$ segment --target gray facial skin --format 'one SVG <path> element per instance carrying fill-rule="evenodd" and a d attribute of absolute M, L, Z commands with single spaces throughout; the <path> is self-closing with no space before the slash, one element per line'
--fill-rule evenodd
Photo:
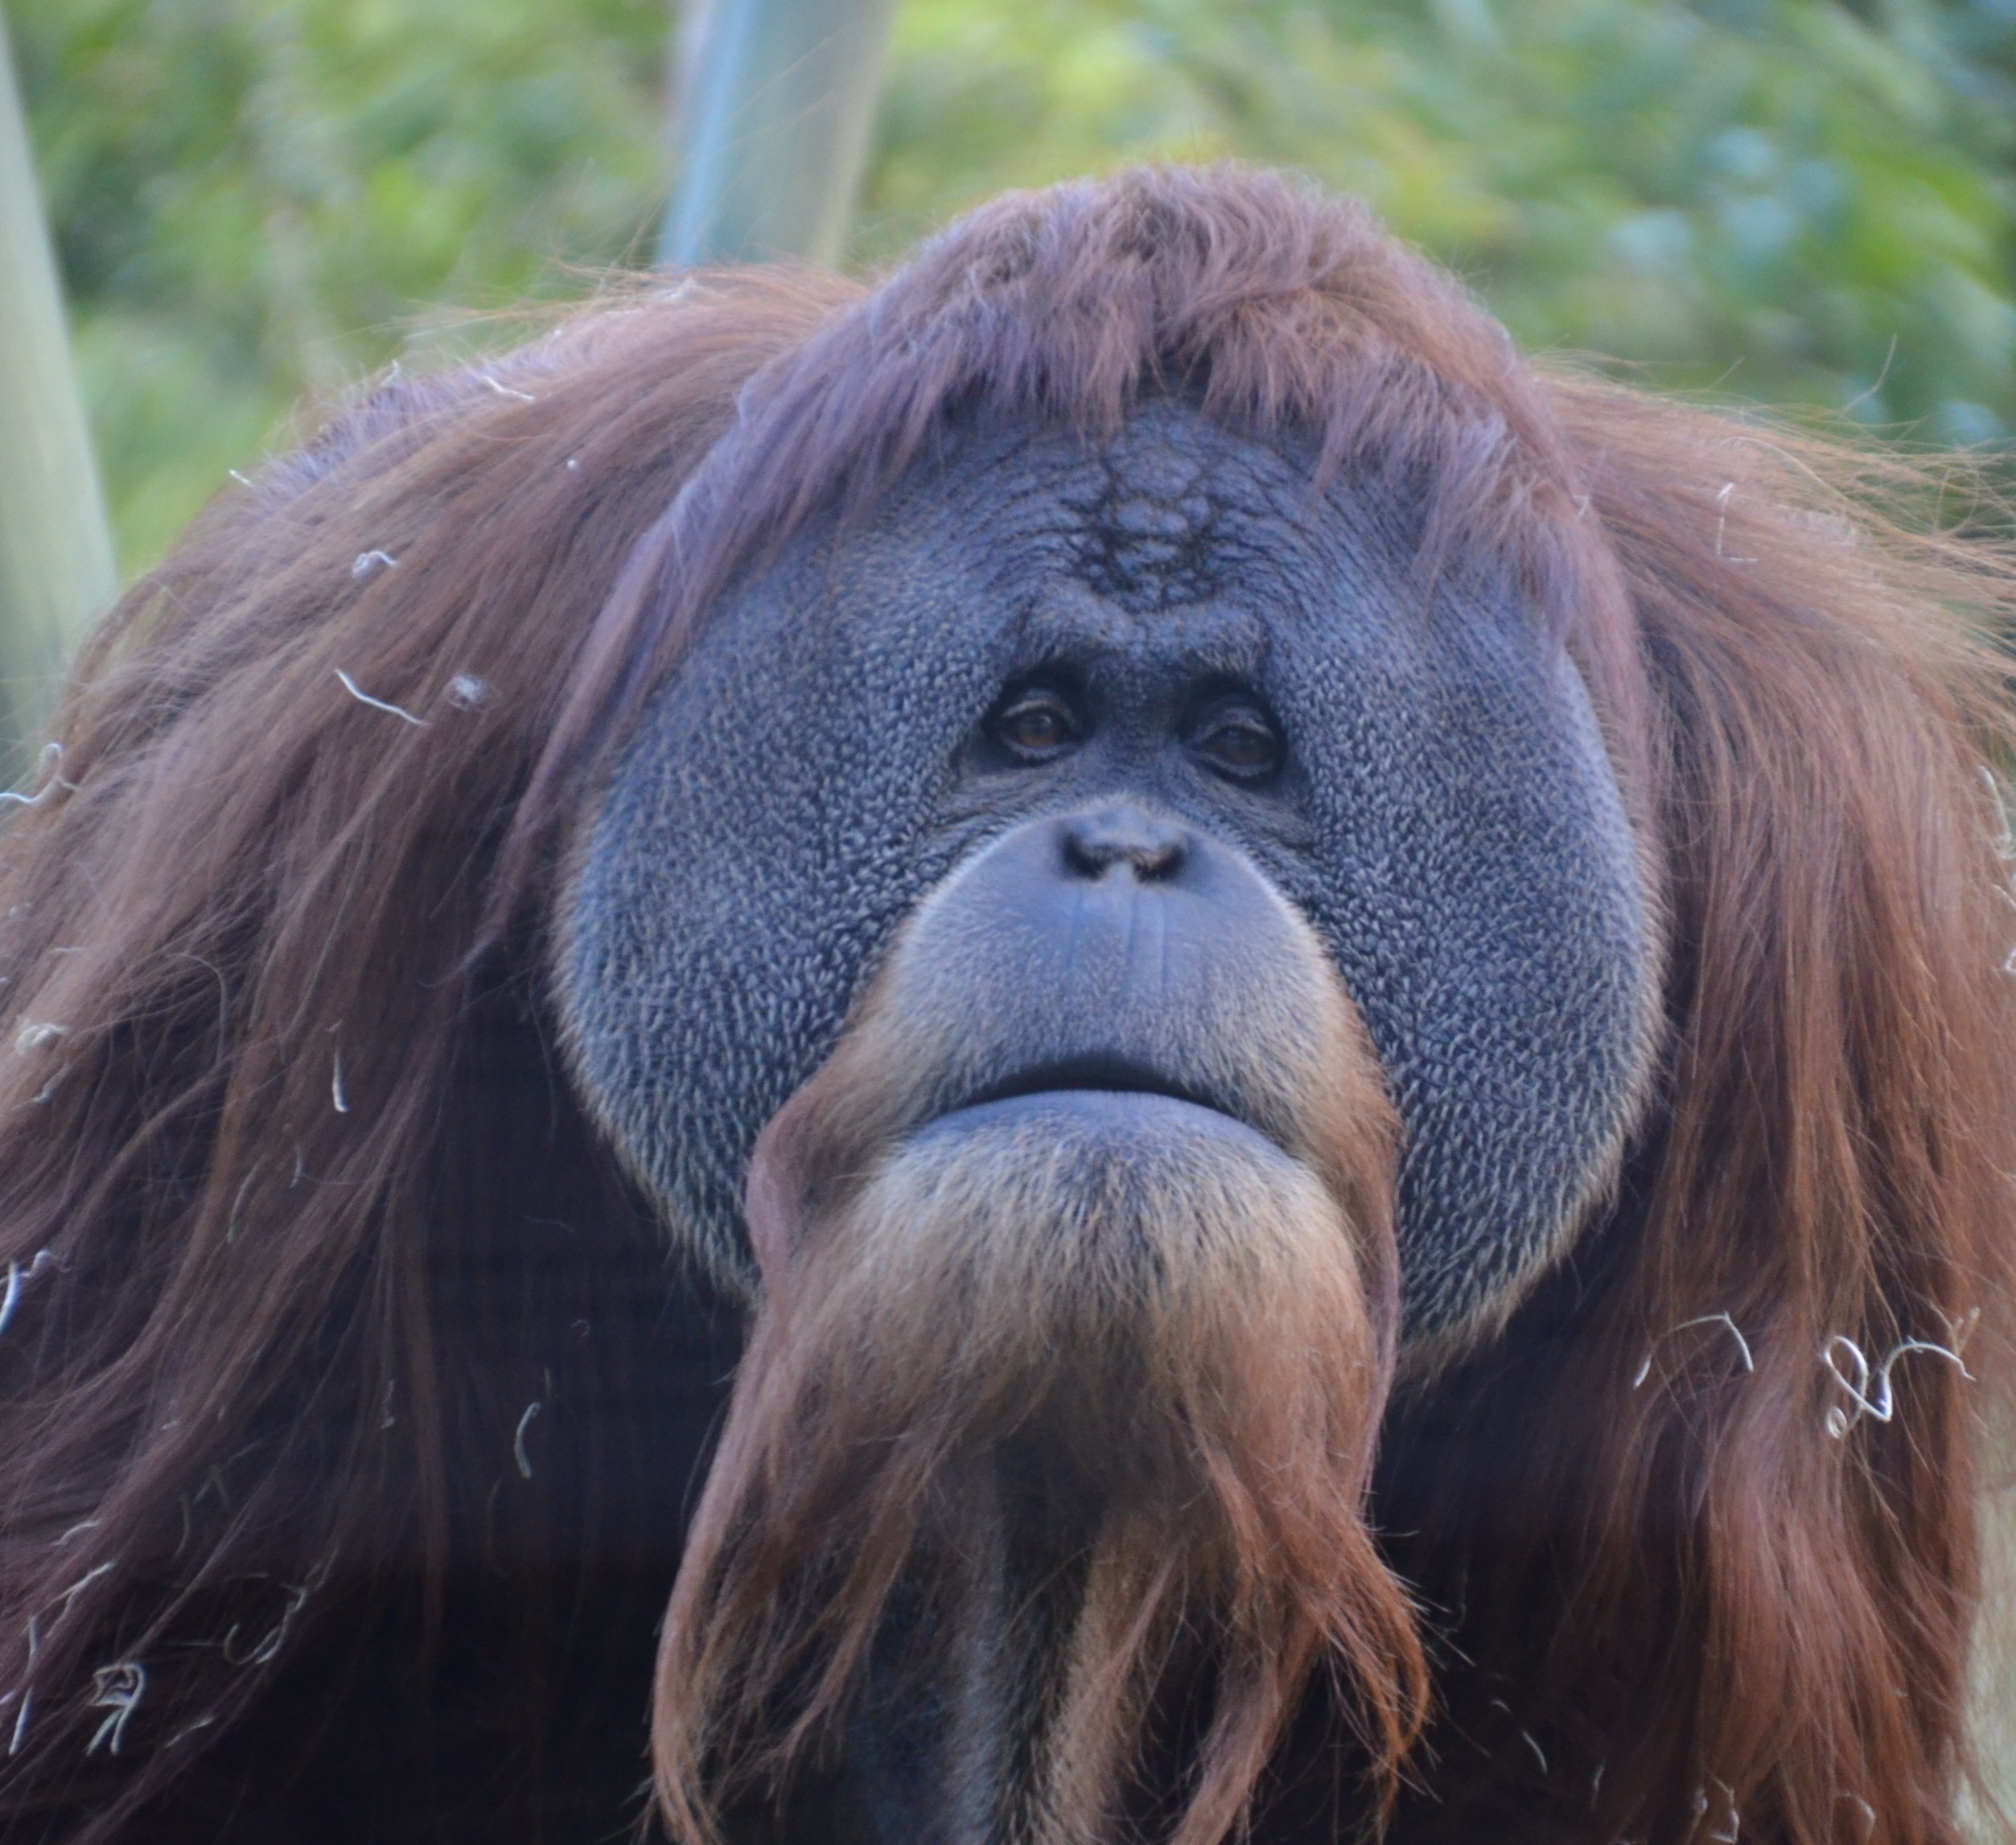
<path fill-rule="evenodd" d="M 622 760 L 580 860 L 560 975 L 577 1075 L 603 1124 L 663 1202 L 679 1237 L 731 1281 L 751 1272 L 739 1203 L 750 1152 L 763 1124 L 822 1062 L 894 933 L 930 891 L 985 843 L 1029 818 L 1134 803 L 1235 846 L 1318 931 L 1365 1020 L 1405 1126 L 1399 1214 L 1405 1337 L 1418 1350 L 1489 1330 L 1565 1243 L 1614 1176 L 1652 1059 L 1658 952 L 1635 844 L 1583 684 L 1566 652 L 1510 590 L 1425 589 L 1410 569 L 1408 510 L 1348 477 L 1318 498 L 1302 463 L 1158 401 L 1104 446 L 1059 435 L 973 434 L 952 440 L 857 529 L 817 527 L 725 602 Z M 1076 733 L 1038 760 L 1003 742 L 1000 713 L 1031 689 L 1061 705 Z M 1257 775 L 1225 760 L 1214 738 L 1255 717 L 1277 742 L 1278 761 Z"/>

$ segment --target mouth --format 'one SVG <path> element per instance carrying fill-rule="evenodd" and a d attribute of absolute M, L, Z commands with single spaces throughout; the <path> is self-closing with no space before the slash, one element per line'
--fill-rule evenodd
<path fill-rule="evenodd" d="M 1103 1053 L 1037 1064 L 961 1099 L 948 1113 L 1056 1092 L 1086 1091 L 1162 1098 L 1239 1120 L 1237 1112 L 1199 1087 L 1136 1060 Z"/>

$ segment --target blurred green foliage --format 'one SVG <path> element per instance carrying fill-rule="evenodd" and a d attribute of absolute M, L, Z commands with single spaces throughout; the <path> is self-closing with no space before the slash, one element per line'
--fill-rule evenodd
<path fill-rule="evenodd" d="M 1396 228 L 1463 272 L 1527 343 L 1614 354 L 1661 384 L 1837 406 L 1936 441 L 2003 445 L 2016 416 L 2016 0 L 905 0 L 854 248 L 873 264 L 988 192 L 1148 157 L 1246 158 L 1295 166 L 1370 198 Z M 668 183 L 664 116 L 671 20 L 663 0 L 7 0 L 124 563 L 144 565 L 233 467 L 257 455 L 302 395 L 323 396 L 416 343 L 479 337 L 451 313 L 586 290 L 596 269 L 647 261 Z"/>

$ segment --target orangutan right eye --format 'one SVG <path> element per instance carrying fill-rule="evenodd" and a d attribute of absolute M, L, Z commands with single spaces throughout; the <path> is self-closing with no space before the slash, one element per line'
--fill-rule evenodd
<path fill-rule="evenodd" d="M 1038 762 L 1055 758 L 1082 740 L 1082 728 L 1075 713 L 1060 694 L 1044 688 L 1020 692 L 996 713 L 989 727 L 994 740 L 1011 755 L 1026 762 Z"/>

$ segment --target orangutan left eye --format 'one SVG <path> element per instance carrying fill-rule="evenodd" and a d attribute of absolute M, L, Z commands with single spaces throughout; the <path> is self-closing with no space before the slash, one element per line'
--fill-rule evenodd
<path fill-rule="evenodd" d="M 1271 720 L 1256 705 L 1241 703 L 1214 708 L 1199 724 L 1189 739 L 1189 749 L 1218 771 L 1240 781 L 1259 781 L 1272 775 L 1279 766 L 1284 754 L 1283 742 Z"/>

